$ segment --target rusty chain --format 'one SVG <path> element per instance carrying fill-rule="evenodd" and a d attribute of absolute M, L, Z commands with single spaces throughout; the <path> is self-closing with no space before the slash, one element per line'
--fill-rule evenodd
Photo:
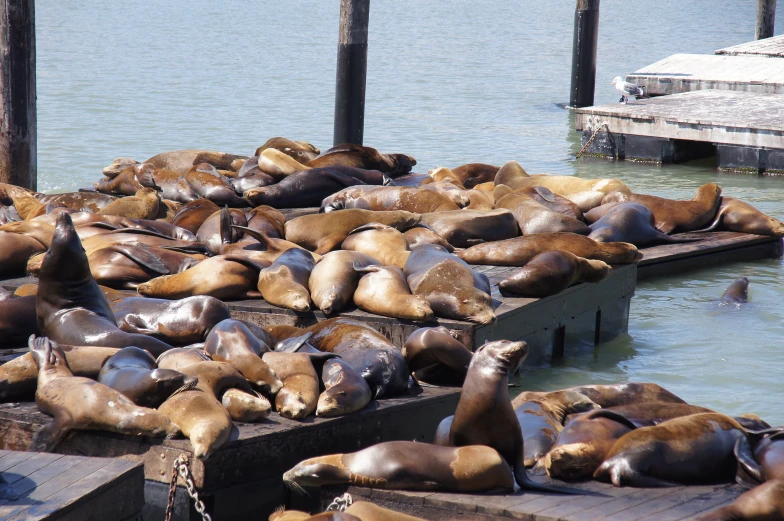
<path fill-rule="evenodd" d="M 193 499 L 195 509 L 201 516 L 204 521 L 212 521 L 211 517 L 206 511 L 204 504 L 200 499 L 195 487 L 188 465 L 189 461 L 187 456 L 183 454 L 176 459 L 173 464 L 167 505 L 165 515 L 165 521 L 170 521 L 173 514 L 173 509 L 176 492 L 178 474 L 185 481 L 187 494 Z"/>
<path fill-rule="evenodd" d="M 575 158 L 580 158 L 588 148 L 594 140 L 600 131 L 608 127 L 607 123 L 603 123 L 603 124 L 596 128 L 593 134 L 590 138 L 578 153 Z"/>

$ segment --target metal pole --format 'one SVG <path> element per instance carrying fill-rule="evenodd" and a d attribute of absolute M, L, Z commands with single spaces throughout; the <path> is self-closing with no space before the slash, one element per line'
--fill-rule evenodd
<path fill-rule="evenodd" d="M 36 131 L 36 92 L 34 0 L 0 0 L 0 182 L 12 184 L 35 190 L 37 186 Z"/>
<path fill-rule="evenodd" d="M 352 143 L 361 145 L 363 141 L 367 56 L 369 12 L 369 0 L 340 0 L 340 23 L 337 62 L 333 145 Z"/>
<path fill-rule="evenodd" d="M 599 19 L 599 8 L 600 0 L 577 0 L 576 5 L 573 41 L 572 69 L 570 99 L 570 106 L 575 107 L 593 106 L 594 99 Z"/>
<path fill-rule="evenodd" d="M 755 39 L 758 40 L 772 37 L 774 34 L 774 28 L 776 4 L 776 0 L 757 0 Z"/>

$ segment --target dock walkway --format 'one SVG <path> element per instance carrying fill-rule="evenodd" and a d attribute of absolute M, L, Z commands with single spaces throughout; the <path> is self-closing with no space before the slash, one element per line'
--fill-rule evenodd
<path fill-rule="evenodd" d="M 715 54 L 719 55 L 742 56 L 759 56 L 780 58 L 784 58 L 784 35 L 781 35 L 750 42 L 717 50 Z"/>

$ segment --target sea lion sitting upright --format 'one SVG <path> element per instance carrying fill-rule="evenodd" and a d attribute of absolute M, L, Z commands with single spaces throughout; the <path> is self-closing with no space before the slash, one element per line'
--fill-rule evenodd
<path fill-rule="evenodd" d="M 463 385 L 473 353 L 452 335 L 448 329 L 443 326 L 436 327 L 426 327 L 418 329 L 410 335 L 403 346 L 402 351 L 410 368 L 418 380 L 437 385 Z"/>
<path fill-rule="evenodd" d="M 784 222 L 766 215 L 751 205 L 736 198 L 721 196 L 721 203 L 714 220 L 708 227 L 695 231 L 700 232 L 718 230 L 723 230 L 779 237 L 784 236 Z"/>
<path fill-rule="evenodd" d="M 330 148 L 305 165 L 312 168 L 320 168 L 338 165 L 371 170 L 378 170 L 393 177 L 408 174 L 417 161 L 412 157 L 402 154 L 381 154 L 375 148 L 353 144 L 346 143 Z"/>
<path fill-rule="evenodd" d="M 55 341 L 73 345 L 94 345 L 108 347 L 125 347 L 131 345 L 146 349 L 157 356 L 171 347 L 162 341 L 144 335 L 127 333 L 119 329 L 105 296 L 91 275 L 87 257 L 69 215 L 63 212 L 57 218 L 55 231 L 50 248 L 43 261 L 39 274 L 39 289 L 36 299 L 36 309 L 39 332 Z"/>
<path fill-rule="evenodd" d="M 376 314 L 405 320 L 426 321 L 432 320 L 434 313 L 427 302 L 411 293 L 406 278 L 401 269 L 395 266 L 381 266 L 373 265 L 364 267 L 356 265 L 355 270 L 364 274 L 360 280 L 353 299 L 359 309 Z"/>
<path fill-rule="evenodd" d="M 652 212 L 642 204 L 634 202 L 618 203 L 611 208 L 600 218 L 590 225 L 591 233 L 587 236 L 599 242 L 621 242 L 630 243 L 640 248 L 659 243 L 669 244 L 674 243 L 692 242 L 700 240 L 695 238 L 684 238 L 672 237 L 660 231 L 654 227 L 655 222 Z"/>
<path fill-rule="evenodd" d="M 558 251 L 549 251 L 538 255 L 522 268 L 499 282 L 499 288 L 504 295 L 517 295 L 530 298 L 541 298 L 556 294 L 575 284 L 586 282 L 591 283 L 597 283 L 607 278 L 612 270 L 610 266 L 602 261 L 584 259 L 568 252 Z"/>
<path fill-rule="evenodd" d="M 119 392 L 88 378 L 73 376 L 62 350 L 56 343 L 45 337 L 30 337 L 30 348 L 39 370 L 38 387 L 36 394 L 36 405 L 41 412 L 53 416 L 53 420 L 34 433 L 30 450 L 52 452 L 69 431 L 74 429 L 89 430 L 101 430 L 139 436 L 157 437 L 176 434 L 178 430 L 165 415 L 153 409 L 139 407 Z"/>
<path fill-rule="evenodd" d="M 725 302 L 744 303 L 748 301 L 748 293 L 749 279 L 746 277 L 741 277 L 732 283 L 723 294 L 721 300 Z"/>

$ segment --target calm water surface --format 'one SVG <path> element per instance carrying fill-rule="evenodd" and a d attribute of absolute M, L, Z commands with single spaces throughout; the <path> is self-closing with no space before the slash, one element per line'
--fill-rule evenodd
<path fill-rule="evenodd" d="M 331 145 L 338 15 L 338 0 L 301 2 L 174 0 L 170 2 L 61 1 L 36 3 L 38 64 L 39 188 L 46 191 L 65 191 L 92 184 L 115 156 L 128 156 L 143 160 L 163 150 L 205 148 L 247 154 L 276 134 L 309 141 L 324 149 Z M 373 0 L 371 7 L 365 143 L 388 152 L 405 152 L 419 159 L 418 171 L 476 161 L 498 164 L 515 158 L 530 172 L 621 178 L 636 191 L 687 199 L 705 182 L 721 183 L 726 194 L 742 198 L 775 217 L 784 218 L 784 179 L 721 175 L 708 163 L 662 167 L 573 159 L 580 146 L 569 113 L 557 106 L 568 100 L 574 1 L 469 1 Z M 692 402 L 729 413 L 756 412 L 772 423 L 784 423 L 784 349 L 782 345 L 782 262 L 775 260 L 722 266 L 639 284 L 632 306 L 629 334 L 599 346 L 573 350 L 557 365 L 528 368 L 522 381 L 526 389 L 551 389 L 592 382 L 655 381 Z M 605 0 L 601 4 L 596 103 L 615 103 L 619 97 L 610 84 L 614 76 L 628 73 L 677 52 L 706 53 L 753 38 L 755 4 L 746 0 L 663 0 L 648 4 Z M 751 278 L 751 303 L 738 308 L 718 306 L 717 301 L 728 284 L 742 274 Z"/>

